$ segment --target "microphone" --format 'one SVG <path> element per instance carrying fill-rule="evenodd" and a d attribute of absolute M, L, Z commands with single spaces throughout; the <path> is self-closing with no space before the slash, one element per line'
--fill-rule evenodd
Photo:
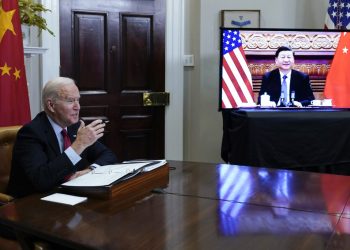
<path fill-rule="evenodd" d="M 280 102 L 279 107 L 286 107 L 284 99 L 284 93 L 282 90 L 280 98 Z"/>
<path fill-rule="evenodd" d="M 295 107 L 294 103 L 295 97 L 295 91 L 291 91 L 291 101 L 292 107 Z"/>

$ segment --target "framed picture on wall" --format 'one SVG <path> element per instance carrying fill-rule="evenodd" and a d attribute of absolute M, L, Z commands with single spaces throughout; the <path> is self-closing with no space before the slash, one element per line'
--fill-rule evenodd
<path fill-rule="evenodd" d="M 221 12 L 222 24 L 221 22 L 222 27 L 231 28 L 260 28 L 260 10 L 222 10 Z"/>

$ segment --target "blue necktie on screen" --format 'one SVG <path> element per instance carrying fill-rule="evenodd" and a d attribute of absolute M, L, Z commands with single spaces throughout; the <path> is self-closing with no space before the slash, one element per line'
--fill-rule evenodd
<path fill-rule="evenodd" d="M 282 90 L 284 100 L 283 100 L 285 105 L 289 104 L 288 103 L 288 97 L 287 84 L 287 80 L 286 82 L 287 75 L 285 75 L 281 78 L 283 78 L 282 84 L 282 88 L 281 92 Z"/>

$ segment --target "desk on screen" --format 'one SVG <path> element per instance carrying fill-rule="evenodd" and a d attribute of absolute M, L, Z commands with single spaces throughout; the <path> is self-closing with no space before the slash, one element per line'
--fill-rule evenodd
<path fill-rule="evenodd" d="M 309 108 L 299 109 L 249 109 L 223 110 L 224 133 L 222 144 L 222 158 L 227 161 L 233 164 L 279 168 L 317 167 L 341 164 L 350 163 L 350 114 L 349 110 L 345 109 Z"/>

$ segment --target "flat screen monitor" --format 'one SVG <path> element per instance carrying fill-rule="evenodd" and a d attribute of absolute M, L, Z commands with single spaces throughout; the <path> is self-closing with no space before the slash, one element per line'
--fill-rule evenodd
<path fill-rule="evenodd" d="M 345 31 L 336 30 L 276 29 L 255 29 L 243 28 L 239 29 L 229 28 L 220 28 L 220 35 L 221 43 L 220 51 L 219 110 L 244 107 L 245 103 L 257 103 L 263 75 L 268 72 L 276 68 L 275 61 L 275 52 L 281 46 L 289 46 L 294 52 L 295 64 L 292 68 L 309 75 L 311 86 L 315 99 L 325 100 L 324 91 L 327 76 L 341 36 Z"/>

